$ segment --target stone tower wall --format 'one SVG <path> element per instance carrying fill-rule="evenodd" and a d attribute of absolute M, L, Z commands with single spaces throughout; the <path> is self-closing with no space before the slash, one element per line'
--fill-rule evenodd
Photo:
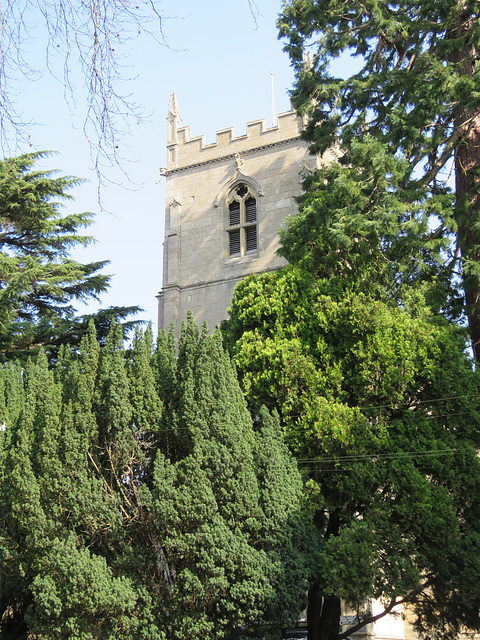
<path fill-rule="evenodd" d="M 172 321 L 178 329 L 188 310 L 192 311 L 199 325 L 206 319 L 211 329 L 228 315 L 227 311 L 236 283 L 247 275 L 281 267 L 286 263 L 276 252 L 278 245 L 278 231 L 286 217 L 296 213 L 295 197 L 301 193 L 302 174 L 315 167 L 315 158 L 309 155 L 305 143 L 300 140 L 301 121 L 293 111 L 279 115 L 277 127 L 266 128 L 263 119 L 248 124 L 246 135 L 235 137 L 233 128 L 217 131 L 215 144 L 205 144 L 204 136 L 191 138 L 189 127 L 180 127 L 181 118 L 173 95 L 168 117 L 169 134 L 167 168 L 161 171 L 166 178 L 166 202 L 163 288 L 159 295 L 159 328 L 168 328 Z M 229 213 L 226 201 L 233 188 L 240 183 L 247 184 L 256 195 L 258 245 L 256 251 L 250 251 L 241 256 L 229 256 Z"/>

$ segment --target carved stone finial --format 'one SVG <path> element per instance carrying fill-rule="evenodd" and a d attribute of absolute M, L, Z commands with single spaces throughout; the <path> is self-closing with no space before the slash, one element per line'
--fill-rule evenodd
<path fill-rule="evenodd" d="M 168 116 L 172 116 L 181 120 L 181 116 L 180 111 L 178 105 L 177 98 L 175 93 L 171 93 L 169 108 L 168 112 Z"/>
<path fill-rule="evenodd" d="M 315 173 L 315 168 L 312 168 L 309 163 L 305 160 L 304 159 L 302 168 L 299 174 L 302 178 L 313 175 L 314 171 Z"/>
<path fill-rule="evenodd" d="M 240 170 L 242 167 L 244 163 L 244 160 L 241 158 L 240 153 L 237 152 L 235 155 L 235 164 L 236 170 Z"/>
<path fill-rule="evenodd" d="M 171 95 L 168 113 L 167 117 L 168 127 L 168 144 L 177 143 L 177 133 L 181 126 L 182 120 L 177 101 L 175 92 L 171 94 Z M 169 162 L 175 163 L 176 152 L 174 151 L 170 154 L 174 157 L 169 158 Z"/>

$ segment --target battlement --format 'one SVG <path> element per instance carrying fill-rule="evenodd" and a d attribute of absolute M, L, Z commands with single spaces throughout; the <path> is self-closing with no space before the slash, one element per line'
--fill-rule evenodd
<path fill-rule="evenodd" d="M 265 119 L 260 119 L 246 124 L 246 135 L 236 136 L 234 126 L 216 131 L 216 141 L 210 144 L 206 144 L 205 135 L 192 137 L 190 126 L 177 126 L 182 122 L 173 94 L 171 106 L 168 117 L 169 123 L 169 137 L 167 147 L 167 172 L 183 169 L 200 163 L 202 164 L 245 152 L 252 153 L 257 149 L 298 139 L 302 126 L 302 120 L 293 110 L 279 114 L 277 126 L 267 127 Z"/>
<path fill-rule="evenodd" d="M 176 97 L 172 94 L 167 118 L 168 130 L 168 168 L 160 169 L 165 178 L 166 197 L 163 286 L 159 299 L 159 328 L 168 328 L 173 321 L 178 335 L 181 323 L 190 309 L 199 325 L 205 320 L 212 329 L 226 317 L 236 284 L 247 275 L 278 269 L 287 263 L 277 252 L 279 241 L 278 230 L 287 218 L 297 213 L 297 198 L 302 194 L 301 181 L 306 171 L 316 166 L 316 158 L 310 155 L 306 141 L 300 139 L 303 122 L 293 111 L 281 113 L 275 126 L 268 127 L 264 119 L 249 122 L 239 136 L 233 127 L 221 128 L 207 143 L 206 136 L 192 136 L 190 127 L 183 125 Z M 243 199 L 239 209 L 230 206 L 235 195 Z M 240 212 L 239 225 L 235 224 L 236 210 Z"/>

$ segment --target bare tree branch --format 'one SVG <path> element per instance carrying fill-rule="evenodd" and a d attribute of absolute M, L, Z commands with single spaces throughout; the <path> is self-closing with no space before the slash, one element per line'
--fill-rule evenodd
<path fill-rule="evenodd" d="M 144 115 L 140 106 L 136 104 L 124 87 L 132 77 L 128 59 L 133 41 L 146 35 L 153 38 L 160 46 L 167 46 L 163 28 L 166 17 L 155 0 L 4 0 L 0 6 L 0 141 L 2 149 L 10 151 L 26 138 L 28 124 L 16 108 L 16 90 L 21 80 L 40 80 L 42 73 L 40 61 L 32 62 L 26 52 L 34 37 L 38 38 L 38 28 L 33 34 L 33 28 L 42 25 L 46 38 L 45 61 L 48 71 L 64 85 L 64 96 L 70 108 L 74 108 L 77 89 L 73 81 L 74 71 L 81 71 L 87 93 L 87 100 L 83 128 L 90 145 L 97 173 L 101 179 L 104 166 L 121 165 L 120 142 L 129 129 L 129 120 L 141 121 Z M 58 77 L 56 65 L 63 60 L 63 77 Z"/>

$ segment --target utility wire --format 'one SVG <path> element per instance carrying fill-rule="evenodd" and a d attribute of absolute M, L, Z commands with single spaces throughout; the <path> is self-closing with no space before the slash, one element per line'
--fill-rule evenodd
<path fill-rule="evenodd" d="M 354 461 L 386 459 L 416 458 L 435 457 L 457 452 L 463 450 L 455 448 L 451 448 L 447 449 L 440 449 L 424 451 L 416 451 L 381 454 L 356 454 L 342 455 L 335 457 L 324 457 L 320 458 L 316 457 L 310 458 L 297 458 L 297 463 L 322 462 L 343 462 Z"/>

